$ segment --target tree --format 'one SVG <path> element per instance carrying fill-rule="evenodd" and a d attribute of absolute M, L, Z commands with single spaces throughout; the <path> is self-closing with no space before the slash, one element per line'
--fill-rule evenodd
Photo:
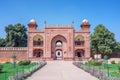
<path fill-rule="evenodd" d="M 115 48 L 114 52 L 120 52 L 120 42 L 116 42 Z"/>
<path fill-rule="evenodd" d="M 23 25 L 19 23 L 18 24 L 12 25 L 11 24 L 5 27 L 5 30 L 7 34 L 6 39 L 6 46 L 9 47 L 23 47 L 27 46 L 27 33 L 26 35 L 27 30 L 24 25 Z"/>
<path fill-rule="evenodd" d="M 91 36 L 91 47 L 93 52 L 98 54 L 99 53 L 103 55 L 106 55 L 111 54 L 118 48 L 116 40 L 114 38 L 114 33 L 110 32 L 107 28 L 104 28 L 106 27 L 101 24 L 100 24 L 97 26 L 96 27 L 94 30 L 94 32 Z"/>
<path fill-rule="evenodd" d="M 0 38 L 0 47 L 5 47 L 6 43 L 4 38 Z"/>

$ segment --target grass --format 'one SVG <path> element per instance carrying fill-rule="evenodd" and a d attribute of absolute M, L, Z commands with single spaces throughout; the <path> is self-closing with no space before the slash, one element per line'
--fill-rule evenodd
<path fill-rule="evenodd" d="M 120 74 L 118 68 L 118 64 L 109 64 L 109 68 L 110 76 L 116 77 L 120 78 Z"/>
<path fill-rule="evenodd" d="M 110 76 L 120 78 L 120 73 L 118 69 L 118 64 L 108 64 L 109 70 L 109 74 Z M 97 69 L 107 73 L 108 72 L 106 68 L 104 68 L 104 65 L 100 65 L 102 66 L 94 66 L 95 69 Z M 88 64 L 84 64 L 87 66 L 90 66 Z M 91 64 L 90 67 L 93 68 L 93 66 Z"/>
<path fill-rule="evenodd" d="M 13 64 L 12 63 L 5 63 L 3 64 L 4 67 L 2 71 L 2 73 L 0 73 L 0 80 L 5 80 L 5 76 L 7 79 L 9 76 L 15 75 L 17 72 L 16 68 L 13 68 Z M 18 72 L 23 72 L 24 70 L 29 70 L 31 67 L 35 66 L 35 63 L 32 63 L 32 64 L 26 66 L 19 66 L 19 65 L 16 65 L 18 67 Z M 24 69 L 24 70 L 23 70 Z"/>

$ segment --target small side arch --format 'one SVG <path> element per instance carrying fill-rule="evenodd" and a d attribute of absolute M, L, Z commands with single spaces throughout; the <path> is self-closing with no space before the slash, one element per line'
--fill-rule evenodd
<path fill-rule="evenodd" d="M 84 45 L 84 36 L 80 35 L 77 35 L 75 38 L 75 46 L 79 46 L 83 47 Z"/>
<path fill-rule="evenodd" d="M 36 46 L 42 46 L 43 44 L 43 37 L 40 35 L 35 35 L 33 38 L 33 45 Z"/>
<path fill-rule="evenodd" d="M 75 56 L 78 57 L 83 57 L 84 55 L 84 50 L 82 49 L 79 49 L 75 50 Z"/>
<path fill-rule="evenodd" d="M 80 35 L 78 35 L 75 37 L 75 41 L 84 41 L 84 36 Z"/>
<path fill-rule="evenodd" d="M 43 56 L 43 50 L 41 49 L 34 49 L 33 52 L 33 57 L 38 58 L 44 57 Z"/>

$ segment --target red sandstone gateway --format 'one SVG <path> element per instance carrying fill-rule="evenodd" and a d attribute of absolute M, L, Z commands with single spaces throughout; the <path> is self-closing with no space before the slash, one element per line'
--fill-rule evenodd
<path fill-rule="evenodd" d="M 37 24 L 35 20 L 33 19 L 29 21 L 28 28 L 28 47 L 1 47 L 0 50 L 0 57 L 3 58 L 10 58 L 10 56 L 14 53 L 12 52 L 16 53 L 17 58 L 18 60 L 23 59 L 37 59 L 56 60 L 79 60 L 81 58 L 85 59 L 90 57 L 90 25 L 89 23 L 85 18 L 82 22 L 80 26 L 81 26 L 81 30 L 74 30 L 74 23 L 73 23 L 70 25 L 52 25 L 46 24 L 46 21 L 44 24 L 45 29 L 41 30 L 37 30 Z"/>

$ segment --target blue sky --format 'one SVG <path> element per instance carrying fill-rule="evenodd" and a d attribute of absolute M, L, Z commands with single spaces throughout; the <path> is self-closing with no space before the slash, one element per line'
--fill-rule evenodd
<path fill-rule="evenodd" d="M 6 34 L 4 30 L 5 26 L 9 25 L 7 24 L 12 24 L 21 23 L 25 25 L 27 27 L 28 22 L 33 18 L 35 19 L 39 27 L 37 28 L 42 29 L 44 28 L 44 22 L 46 19 L 47 24 L 71 24 L 74 19 L 75 29 L 80 29 L 80 25 L 82 20 L 87 18 L 91 25 L 91 34 L 94 30 L 95 26 L 99 25 L 97 24 L 102 24 L 108 28 L 109 30 L 115 34 L 115 39 L 118 41 L 120 41 L 120 0 L 0 0 L 0 37 L 4 38 Z"/>

